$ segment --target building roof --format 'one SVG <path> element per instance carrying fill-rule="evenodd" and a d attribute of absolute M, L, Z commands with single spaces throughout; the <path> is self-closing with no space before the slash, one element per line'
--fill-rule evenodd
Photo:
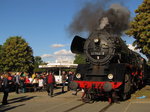
<path fill-rule="evenodd" d="M 66 63 L 50 63 L 46 65 L 39 65 L 39 68 L 77 68 L 78 64 L 74 64 Z"/>

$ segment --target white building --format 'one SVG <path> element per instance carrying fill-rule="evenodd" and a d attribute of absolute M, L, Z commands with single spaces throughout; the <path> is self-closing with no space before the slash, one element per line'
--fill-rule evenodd
<path fill-rule="evenodd" d="M 55 79 L 57 84 L 61 84 L 62 82 L 62 78 L 61 73 L 63 69 L 76 69 L 78 65 L 79 64 L 68 63 L 64 62 L 60 62 L 62 63 L 56 62 L 58 63 L 49 63 L 46 65 L 39 65 L 39 68 L 47 69 L 47 71 L 50 70 L 54 70 L 58 72 L 54 73 Z"/>

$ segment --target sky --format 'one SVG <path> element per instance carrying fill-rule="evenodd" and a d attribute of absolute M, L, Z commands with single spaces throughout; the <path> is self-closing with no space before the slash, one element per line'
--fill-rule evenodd
<path fill-rule="evenodd" d="M 33 50 L 34 56 L 41 56 L 44 61 L 48 61 L 53 62 L 56 60 L 72 60 L 74 56 L 75 55 L 71 53 L 70 49 L 70 45 L 74 35 L 70 35 L 68 31 L 67 32 L 67 28 L 72 21 L 75 15 L 83 6 L 87 1 L 90 2 L 98 1 L 96 0 L 0 0 L 0 45 L 2 45 L 6 40 L 7 39 L 12 36 L 20 36 L 26 40 L 32 48 Z M 138 7 L 142 2 L 144 0 L 116 0 L 116 1 L 128 8 L 131 13 L 131 20 L 135 15 L 134 10 L 138 8 Z M 128 44 L 132 44 L 133 40 L 133 38 L 125 36 L 122 38 L 125 39 L 127 43 Z"/>

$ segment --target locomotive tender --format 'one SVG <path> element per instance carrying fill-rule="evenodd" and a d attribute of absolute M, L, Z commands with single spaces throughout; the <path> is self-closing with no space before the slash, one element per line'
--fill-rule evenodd
<path fill-rule="evenodd" d="M 75 36 L 74 38 L 71 45 L 71 50 L 73 53 L 80 54 L 84 54 L 86 57 L 87 64 L 79 64 L 76 71 L 76 74 L 73 81 L 71 82 L 70 87 L 75 90 L 78 88 L 85 90 L 82 96 L 83 101 L 92 101 L 101 96 L 104 97 L 108 98 L 108 101 L 111 102 L 115 101 L 115 99 L 120 99 L 125 100 L 129 98 L 130 98 L 132 92 L 136 90 L 142 86 L 144 81 L 146 77 L 146 67 L 147 67 L 145 59 L 143 58 L 137 53 L 129 49 L 125 43 L 120 37 L 120 36 L 114 34 L 112 31 L 105 28 L 105 29 L 101 30 L 97 29 L 93 32 L 91 34 L 87 39 L 81 38 L 83 37 Z"/>

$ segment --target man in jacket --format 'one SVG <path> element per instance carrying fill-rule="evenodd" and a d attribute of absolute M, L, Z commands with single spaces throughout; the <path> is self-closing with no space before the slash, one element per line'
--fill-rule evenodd
<path fill-rule="evenodd" d="M 72 81 L 74 76 L 73 77 L 73 72 L 71 71 L 69 71 L 68 76 L 68 85 L 67 90 L 70 91 L 70 82 Z"/>
<path fill-rule="evenodd" d="M 4 78 L 2 82 L 3 90 L 4 95 L 3 96 L 2 104 L 4 105 L 8 104 L 7 100 L 9 93 L 9 85 L 8 74 L 6 74 L 5 73 Z"/>
<path fill-rule="evenodd" d="M 21 73 L 17 72 L 15 78 L 15 83 L 16 89 L 16 93 L 19 94 L 20 82 L 20 74 Z"/>
<path fill-rule="evenodd" d="M 62 93 L 64 93 L 64 89 L 67 78 L 66 73 L 65 71 L 62 71 Z"/>
<path fill-rule="evenodd" d="M 47 78 L 47 91 L 49 96 L 53 97 L 53 91 L 55 82 L 55 78 L 53 74 L 51 73 L 53 72 L 50 72 L 47 77 L 46 80 Z"/>
<path fill-rule="evenodd" d="M 2 85 L 3 77 L 4 76 L 0 75 L 0 93 L 2 90 Z"/>

